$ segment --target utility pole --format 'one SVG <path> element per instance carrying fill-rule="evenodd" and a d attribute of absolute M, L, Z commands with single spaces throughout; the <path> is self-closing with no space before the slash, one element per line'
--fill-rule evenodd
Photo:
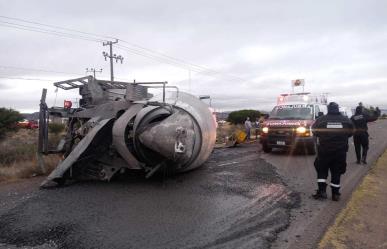
<path fill-rule="evenodd" d="M 109 41 L 103 42 L 103 46 L 109 46 L 110 50 L 109 53 L 105 52 L 105 51 L 102 53 L 105 58 L 105 62 L 107 59 L 108 58 L 110 58 L 110 64 L 111 82 L 115 81 L 114 80 L 113 63 L 113 59 L 115 59 L 117 64 L 118 61 L 120 61 L 122 65 L 122 62 L 124 58 L 120 55 L 113 54 L 113 44 L 119 43 L 117 38 L 113 43 L 113 41 Z"/>
<path fill-rule="evenodd" d="M 102 69 L 98 70 L 97 70 L 94 68 L 89 68 L 91 69 L 87 68 L 86 69 L 86 73 L 91 73 L 92 72 L 95 79 L 96 77 L 96 72 L 101 73 L 102 73 Z"/>

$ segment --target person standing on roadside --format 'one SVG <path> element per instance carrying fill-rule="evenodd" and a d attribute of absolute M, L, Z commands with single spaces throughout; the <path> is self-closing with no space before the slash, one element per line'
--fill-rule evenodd
<path fill-rule="evenodd" d="M 246 133 L 247 135 L 246 140 L 249 141 L 250 141 L 250 137 L 251 133 L 250 130 L 251 132 L 252 125 L 249 117 L 247 117 L 244 124 L 245 126 Z"/>
<path fill-rule="evenodd" d="M 256 140 L 258 140 L 258 136 L 260 127 L 260 123 L 259 118 L 256 118 L 255 125 L 255 132 Z"/>
<path fill-rule="evenodd" d="M 371 116 L 364 112 L 364 108 L 362 106 L 360 101 L 359 106 L 356 107 L 355 111 L 355 115 L 352 116 L 351 119 L 355 127 L 355 131 L 353 139 L 357 159 L 356 163 L 359 164 L 362 162 L 363 164 L 367 164 L 367 154 L 369 147 L 369 142 L 368 125 L 366 123 L 376 121 L 381 112 L 375 110 L 372 116 Z"/>
<path fill-rule="evenodd" d="M 354 127 L 350 119 L 340 113 L 338 104 L 332 101 L 328 106 L 328 113 L 318 118 L 312 126 L 312 131 L 317 141 L 317 156 L 314 163 L 317 174 L 318 190 L 311 196 L 315 199 L 327 199 L 326 189 L 327 183 L 328 171 L 330 171 L 331 177 L 330 183 L 332 192 L 332 201 L 339 201 L 340 197 L 340 181 L 341 175 L 345 173 L 346 169 L 346 157 L 348 149 L 348 139 L 353 135 Z"/>

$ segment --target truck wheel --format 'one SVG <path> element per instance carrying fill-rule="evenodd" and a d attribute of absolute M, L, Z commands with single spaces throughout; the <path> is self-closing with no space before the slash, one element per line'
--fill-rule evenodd
<path fill-rule="evenodd" d="M 265 153 L 270 153 L 272 150 L 273 149 L 266 144 L 268 143 L 262 143 L 262 148 Z"/>

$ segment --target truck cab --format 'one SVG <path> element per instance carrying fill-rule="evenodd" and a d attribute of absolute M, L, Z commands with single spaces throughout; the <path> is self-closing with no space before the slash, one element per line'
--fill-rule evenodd
<path fill-rule="evenodd" d="M 260 140 L 264 152 L 269 153 L 271 152 L 273 148 L 288 149 L 295 149 L 301 147 L 310 154 L 315 154 L 315 143 L 311 128 L 313 124 L 318 117 L 327 113 L 326 96 L 313 96 L 308 93 L 298 93 L 296 94 L 281 94 L 277 100 L 277 104 L 270 113 L 269 118 L 265 120 L 262 126 Z"/>

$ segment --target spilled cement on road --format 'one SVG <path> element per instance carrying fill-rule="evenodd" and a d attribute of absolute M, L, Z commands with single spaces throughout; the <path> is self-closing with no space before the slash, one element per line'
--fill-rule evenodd
<path fill-rule="evenodd" d="M 128 179 L 109 183 L 91 182 L 75 184 L 65 188 L 43 191 L 12 209 L 0 211 L 0 246 L 9 245 L 44 248 L 268 248 L 279 232 L 285 229 L 289 225 L 290 209 L 299 204 L 299 196 L 290 190 L 279 177 L 271 165 L 261 160 L 254 145 L 229 149 L 219 149 L 215 151 L 205 166 L 192 172 L 171 177 L 165 180 L 155 179 L 148 181 L 140 179 Z"/>

